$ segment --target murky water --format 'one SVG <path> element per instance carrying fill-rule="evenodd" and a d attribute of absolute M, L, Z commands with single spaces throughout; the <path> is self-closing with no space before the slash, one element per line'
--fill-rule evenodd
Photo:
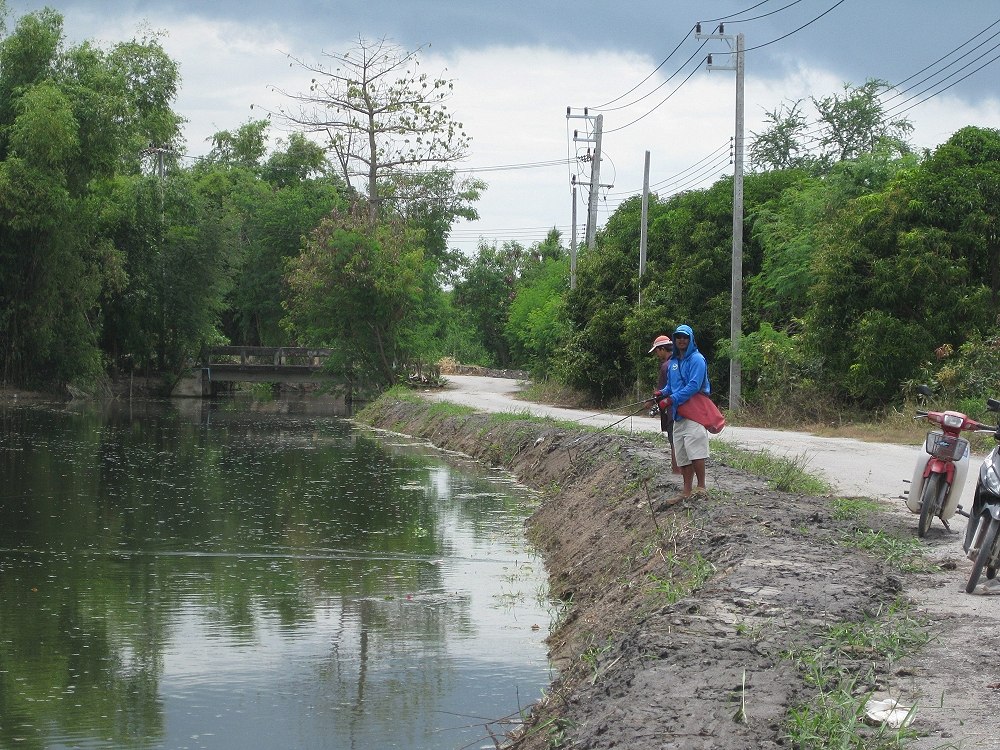
<path fill-rule="evenodd" d="M 551 678 L 542 641 L 551 622 L 541 562 L 526 548 L 521 527 L 532 498 L 507 479 L 399 437 L 365 431 L 312 405 L 231 401 L 209 407 L 203 402 L 122 404 L 114 409 L 45 404 L 0 408 L 0 746 L 7 748 L 404 748 L 408 750 L 493 747 L 483 723 L 515 713 L 536 699 Z"/>

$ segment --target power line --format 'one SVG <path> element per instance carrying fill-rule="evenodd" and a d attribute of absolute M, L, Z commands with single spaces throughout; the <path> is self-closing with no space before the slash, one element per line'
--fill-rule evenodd
<path fill-rule="evenodd" d="M 473 173 L 503 171 L 510 171 L 548 167 L 555 166 L 561 166 L 572 163 L 575 160 L 571 158 L 544 161 L 479 167 L 473 167 L 450 170 L 456 173 Z"/>
<path fill-rule="evenodd" d="M 732 18 L 726 19 L 733 23 L 746 23 L 771 16 L 786 10 L 802 1 L 803 0 L 794 0 L 791 3 L 771 12 L 749 18 L 741 19 Z M 722 19 L 714 19 L 718 21 Z"/>
<path fill-rule="evenodd" d="M 668 62 L 671 58 L 680 48 L 686 40 L 690 37 L 694 27 L 692 26 L 687 33 L 662 62 L 641 81 L 624 93 L 613 99 L 605 103 L 593 108 L 597 110 L 601 110 L 629 95 L 647 81 Z"/>
<path fill-rule="evenodd" d="M 616 111 L 630 107 L 635 105 L 652 95 L 676 77 L 691 60 L 695 58 L 708 41 L 704 41 L 698 48 L 689 58 L 682 63 L 676 71 L 675 71 L 655 88 L 638 99 L 623 105 L 603 109 L 604 112 Z"/>
<path fill-rule="evenodd" d="M 939 75 L 973 53 L 978 51 L 984 47 L 985 43 L 968 51 L 940 69 L 926 76 L 905 89 L 898 90 L 894 95 L 881 101 L 883 105 L 911 91 L 918 86 Z M 901 83 L 908 81 L 949 57 L 977 37 L 981 35 L 1000 22 L 1000 18 L 992 24 L 962 44 L 917 73 L 910 76 Z M 948 76 L 932 84 L 927 88 L 910 97 L 900 104 L 903 104 L 956 75 L 962 71 L 956 71 Z M 979 57 L 984 57 L 997 49 L 1000 44 L 996 44 Z M 1000 36 L 1000 32 L 996 32 L 986 40 L 988 42 Z M 892 89 L 899 89 L 900 84 L 896 84 Z M 896 109 L 901 105 L 894 105 L 890 109 Z"/>
<path fill-rule="evenodd" d="M 1000 59 L 1000 53 L 985 63 L 954 82 L 906 108 L 899 111 L 893 116 L 898 116 L 932 99 L 958 84 L 967 79 L 984 68 Z M 913 96 L 908 102 L 920 94 L 918 94 Z M 934 85 L 939 85 L 942 81 Z M 957 74 L 957 71 L 951 75 Z M 992 48 L 996 50 L 996 47 Z M 906 102 L 901 103 L 905 104 Z"/>
<path fill-rule="evenodd" d="M 839 0 L 835 4 L 819 15 L 795 29 L 777 38 L 759 45 L 747 48 L 744 52 L 748 52 L 766 47 L 779 41 L 781 41 L 799 32 L 822 18 L 840 6 L 846 0 Z"/>
<path fill-rule="evenodd" d="M 725 16 L 712 19 L 707 19 L 704 23 L 713 23 L 733 19 L 734 17 L 753 10 L 769 2 L 771 0 L 761 0 L 761 1 L 750 7 L 732 14 Z"/>
<path fill-rule="evenodd" d="M 994 26 L 1000 23 L 1000 19 L 997 20 L 970 38 L 941 57 L 905 79 L 896 83 L 893 88 L 897 88 L 941 62 L 971 42 L 978 37 L 981 36 Z M 995 35 L 989 38 L 995 38 Z"/>
<path fill-rule="evenodd" d="M 674 182 L 700 167 L 705 162 L 716 157 L 723 150 L 732 148 L 731 138 L 729 140 L 698 161 L 681 171 L 649 186 L 651 191 L 654 193 L 656 188 Z M 605 193 L 605 197 L 622 195 L 633 196 L 640 192 L 641 188 L 630 190 Z"/>
<path fill-rule="evenodd" d="M 625 125 L 610 129 L 604 131 L 605 135 L 611 133 L 618 132 L 632 126 L 654 112 L 676 94 L 700 68 L 700 61 L 691 71 L 688 75 L 677 87 L 654 107 Z"/>

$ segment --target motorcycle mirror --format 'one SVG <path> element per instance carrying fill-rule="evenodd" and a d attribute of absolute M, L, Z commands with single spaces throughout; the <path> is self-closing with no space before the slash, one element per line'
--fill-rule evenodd
<path fill-rule="evenodd" d="M 924 384 L 916 386 L 916 392 L 926 397 L 930 397 L 933 395 L 932 392 L 928 386 Z"/>
<path fill-rule="evenodd" d="M 1000 401 L 995 399 L 989 398 L 987 400 L 987 409 L 990 411 L 1000 411 Z"/>

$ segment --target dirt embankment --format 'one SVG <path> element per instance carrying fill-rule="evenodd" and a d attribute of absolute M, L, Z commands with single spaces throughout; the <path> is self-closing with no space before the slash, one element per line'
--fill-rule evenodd
<path fill-rule="evenodd" d="M 512 746 L 526 750 L 546 748 L 690 748 L 737 749 L 788 746 L 785 723 L 790 709 L 809 701 L 817 692 L 787 653 L 820 645 L 831 625 L 857 622 L 890 611 L 903 586 L 897 573 L 878 560 L 841 543 L 859 530 L 855 522 L 836 518 L 827 499 L 770 491 L 764 481 L 710 459 L 708 497 L 652 512 L 679 490 L 679 478 L 670 474 L 662 441 L 610 432 L 578 431 L 536 422 L 491 419 L 488 415 L 451 416 L 429 405 L 381 401 L 360 416 L 374 426 L 427 438 L 436 444 L 512 470 L 522 482 L 541 491 L 544 498 L 529 522 L 529 534 L 546 559 L 552 594 L 567 603 L 565 614 L 549 636 L 550 655 L 561 674 Z M 889 687 L 875 669 L 855 686 L 858 695 Z M 871 663 L 871 654 L 858 654 L 858 664 Z M 878 519 L 868 517 L 863 528 L 877 527 Z"/>

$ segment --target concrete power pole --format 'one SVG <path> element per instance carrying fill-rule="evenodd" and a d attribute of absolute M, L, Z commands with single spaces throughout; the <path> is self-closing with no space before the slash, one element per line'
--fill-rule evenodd
<path fill-rule="evenodd" d="M 638 301 L 638 305 L 641 309 L 642 293 L 642 281 L 646 268 L 647 255 L 648 211 L 649 182 L 650 162 L 650 152 L 645 150 L 644 169 L 644 178 L 641 205 L 641 214 L 638 281 L 639 282 Z"/>
<path fill-rule="evenodd" d="M 595 146 L 593 160 L 591 166 L 591 179 L 588 209 L 587 232 L 586 242 L 589 251 L 594 251 L 596 240 L 597 211 L 600 182 L 600 173 L 602 141 L 603 115 L 598 115 L 595 120 L 594 131 Z"/>
<path fill-rule="evenodd" d="M 577 192 L 575 174 L 572 179 L 572 213 L 571 236 L 570 259 L 570 290 L 575 289 L 576 283 L 577 243 Z"/>
<path fill-rule="evenodd" d="M 641 207 L 640 240 L 639 251 L 638 294 L 637 309 L 641 309 L 642 299 L 642 280 L 646 270 L 647 250 L 648 199 L 649 189 L 650 152 L 646 150 L 644 160 L 644 177 Z M 639 370 L 637 367 L 636 392 L 636 399 L 640 399 L 641 383 Z"/>
<path fill-rule="evenodd" d="M 599 189 L 606 186 L 600 184 L 600 168 L 602 144 L 603 115 L 591 116 L 588 112 L 588 108 L 584 108 L 583 115 L 572 115 L 570 107 L 567 107 L 567 119 L 584 119 L 593 123 L 592 129 L 588 129 L 589 135 L 581 136 L 578 130 L 574 130 L 573 137 L 574 142 L 586 142 L 595 144 L 592 153 L 588 147 L 588 155 L 580 160 L 590 161 L 591 165 L 590 188 L 588 203 L 588 215 L 585 241 L 588 250 L 593 250 L 596 242 L 597 205 Z"/>
<path fill-rule="evenodd" d="M 732 70 L 736 72 L 733 209 L 732 229 L 731 324 L 730 394 L 730 412 L 738 412 L 742 405 L 740 348 L 742 335 L 742 271 L 743 219 L 744 96 L 744 61 L 745 41 L 742 32 L 734 36 L 724 34 L 722 24 L 718 28 L 718 34 L 701 34 L 700 23 L 696 28 L 696 39 L 722 39 L 730 45 L 732 61 L 729 65 L 713 65 L 709 55 L 708 69 Z"/>

